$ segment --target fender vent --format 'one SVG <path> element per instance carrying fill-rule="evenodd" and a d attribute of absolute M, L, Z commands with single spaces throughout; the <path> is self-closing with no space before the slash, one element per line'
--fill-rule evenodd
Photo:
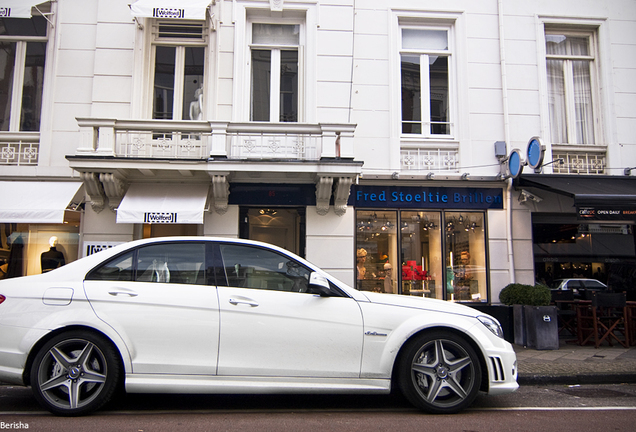
<path fill-rule="evenodd" d="M 492 370 L 492 380 L 495 382 L 501 382 L 505 381 L 505 374 L 502 361 L 499 357 L 490 357 L 491 366 Z"/>

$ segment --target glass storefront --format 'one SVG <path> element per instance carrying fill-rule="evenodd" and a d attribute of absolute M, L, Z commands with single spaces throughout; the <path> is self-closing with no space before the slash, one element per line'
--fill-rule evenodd
<path fill-rule="evenodd" d="M 44 273 L 78 259 L 79 229 L 79 214 L 77 213 L 67 219 L 68 223 L 58 224 L 2 223 L 0 231 L 0 279 Z"/>
<path fill-rule="evenodd" d="M 360 290 L 419 296 L 448 300 L 484 302 L 488 300 L 488 290 L 485 231 L 485 214 L 481 212 L 451 211 L 376 210 L 356 210 L 356 264 L 357 286 Z"/>
<path fill-rule="evenodd" d="M 636 276 L 636 232 L 632 223 L 605 222 L 591 223 L 582 223 L 578 221 L 558 221 L 553 215 L 533 215 L 533 245 L 535 265 L 535 277 L 537 281 L 551 287 L 558 285 L 561 279 L 580 278 L 599 280 L 613 290 L 619 292 L 626 291 L 630 300 L 636 300 L 636 290 L 633 286 L 633 281 Z"/>

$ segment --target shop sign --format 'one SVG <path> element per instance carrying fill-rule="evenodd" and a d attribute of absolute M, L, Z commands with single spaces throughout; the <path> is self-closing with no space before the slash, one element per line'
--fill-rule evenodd
<path fill-rule="evenodd" d="M 302 206 L 316 205 L 316 186 L 313 184 L 273 184 L 231 183 L 228 201 L 230 205 L 252 205 L 283 206 L 287 205 Z"/>
<path fill-rule="evenodd" d="M 126 242 L 111 242 L 89 241 L 84 241 L 83 254 L 84 257 L 89 256 L 93 254 L 113 247 L 117 245 L 125 243 Z"/>
<path fill-rule="evenodd" d="M 447 209 L 503 209 L 503 188 L 466 188 L 444 187 L 402 187 L 380 186 L 363 186 L 357 185 L 352 187 L 348 205 L 359 207 L 394 208 L 424 208 Z"/>
<path fill-rule="evenodd" d="M 144 219 L 143 223 L 148 224 L 162 223 L 175 224 L 177 223 L 178 213 L 174 212 L 144 212 Z"/>
<path fill-rule="evenodd" d="M 636 209 L 623 209 L 591 207 L 577 207 L 577 215 L 579 220 L 636 220 Z"/>

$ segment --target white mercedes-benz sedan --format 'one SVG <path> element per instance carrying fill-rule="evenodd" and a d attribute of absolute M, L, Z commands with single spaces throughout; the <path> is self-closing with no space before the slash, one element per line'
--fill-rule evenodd
<path fill-rule="evenodd" d="M 410 402 L 428 413 L 455 413 L 470 405 L 480 390 L 495 395 L 517 390 L 516 357 L 511 345 L 503 339 L 502 329 L 495 319 L 463 305 L 431 299 L 357 291 L 296 255 L 275 246 L 251 241 L 200 237 L 171 237 L 134 241 L 91 255 L 48 273 L 0 281 L 0 382 L 31 386 L 36 400 L 57 415 L 84 415 L 105 405 L 121 385 L 129 393 L 246 394 L 251 393 L 387 393 L 398 387 Z"/>

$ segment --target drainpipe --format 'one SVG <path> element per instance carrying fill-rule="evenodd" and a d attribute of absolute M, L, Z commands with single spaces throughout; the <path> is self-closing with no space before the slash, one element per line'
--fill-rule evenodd
<path fill-rule="evenodd" d="M 504 125 L 504 139 L 507 144 L 507 154 L 509 154 L 511 145 L 510 138 L 510 128 L 508 103 L 507 80 L 505 53 L 504 22 L 503 0 L 498 0 L 499 43 L 501 76 L 502 82 L 502 94 Z M 513 242 L 512 238 L 513 234 L 512 228 L 513 222 L 513 214 L 512 210 L 513 202 L 512 188 L 513 178 L 507 179 L 507 189 L 508 203 L 506 211 L 507 223 L 506 231 L 507 241 L 507 247 L 509 270 L 509 279 L 510 283 L 515 283 L 515 271 L 513 249 Z"/>

